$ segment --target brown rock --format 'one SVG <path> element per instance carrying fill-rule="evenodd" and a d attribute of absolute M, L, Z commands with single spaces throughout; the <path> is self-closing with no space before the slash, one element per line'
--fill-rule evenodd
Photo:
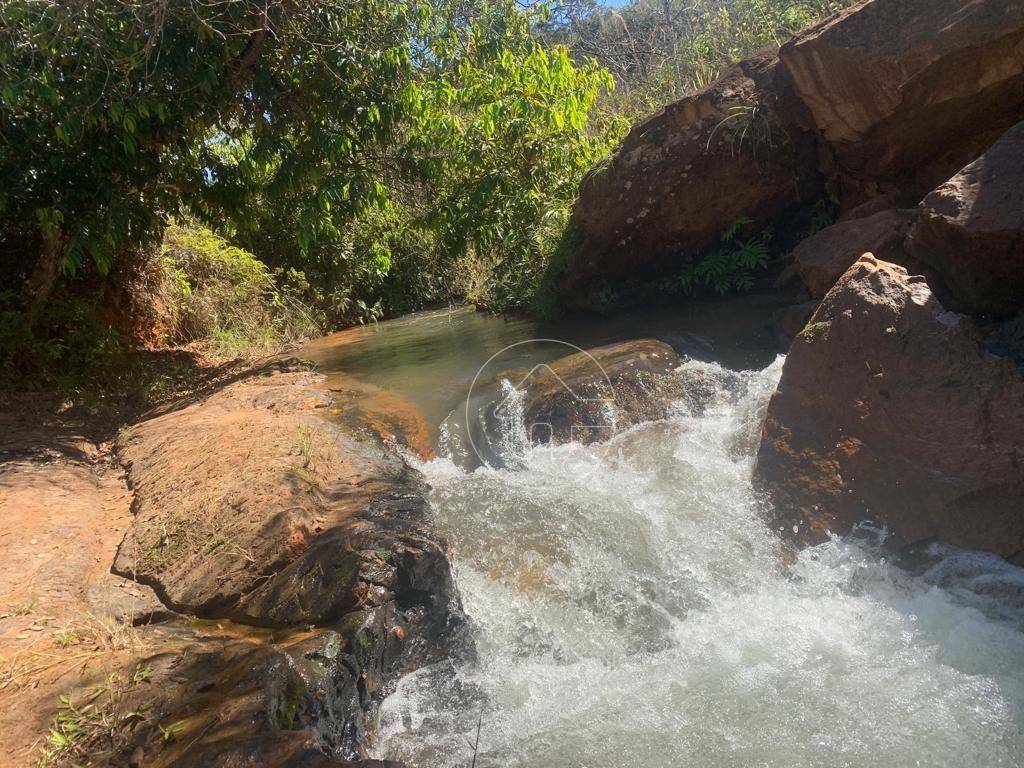
<path fill-rule="evenodd" d="M 564 357 L 549 364 L 537 366 L 517 385 L 525 391 L 524 410 L 526 423 L 535 442 L 565 443 L 571 441 L 590 443 L 610 438 L 615 432 L 643 422 L 664 418 L 673 400 L 681 395 L 680 383 L 673 373 L 680 364 L 679 356 L 666 344 L 650 338 L 591 349 Z"/>
<path fill-rule="evenodd" d="M 732 67 L 723 78 L 698 94 L 679 100 L 633 128 L 607 166 L 596 170 L 585 180 L 571 220 L 572 252 L 558 286 L 566 307 L 600 309 L 611 286 L 622 295 L 646 295 L 642 290 L 623 291 L 631 281 L 651 283 L 677 273 L 720 240 L 721 234 L 740 218 L 750 218 L 753 230 L 772 225 L 782 237 L 796 229 L 797 213 L 824 197 L 825 180 L 845 213 L 856 210 L 859 217 L 909 205 L 975 158 L 1024 115 L 1024 0 L 864 0 L 788 41 L 777 53 L 766 50 Z"/>
<path fill-rule="evenodd" d="M 912 230 L 908 243 L 910 252 L 941 275 L 946 291 L 942 296 L 945 303 L 955 310 L 977 314 L 1011 315 L 1024 308 L 1024 123 L 1020 123 L 1005 134 L 980 157 L 926 197 L 920 205 L 921 215 Z"/>
<path fill-rule="evenodd" d="M 182 723 L 184 728 L 169 745 L 151 736 L 153 758 L 144 764 L 159 767 L 210 766 L 307 766 L 311 768 L 354 766 L 385 768 L 395 764 L 366 760 L 367 731 L 372 725 L 374 708 L 386 692 L 376 685 L 386 675 L 392 680 L 402 675 L 402 655 L 394 652 L 400 644 L 388 641 L 387 631 L 374 625 L 388 625 L 387 611 L 365 612 L 337 630 L 322 630 L 298 635 L 279 643 L 222 637 L 219 643 L 206 642 L 184 647 L 169 685 L 158 676 L 160 699 L 157 703 L 165 721 Z"/>
<path fill-rule="evenodd" d="M 836 159 L 848 205 L 891 189 L 908 189 L 922 195 L 979 154 L 1005 130 L 1024 117 L 1024 0 L 866 0 L 799 34 L 782 46 L 779 54 L 795 90 Z"/>
<path fill-rule="evenodd" d="M 153 586 L 162 600 L 177 611 L 211 618 L 228 617 L 248 623 L 272 626 L 327 624 L 370 601 L 383 605 L 404 589 L 436 602 L 427 613 L 443 627 L 452 619 L 448 610 L 457 603 L 444 543 L 429 530 L 423 484 L 417 472 L 373 441 L 359 442 L 322 417 L 331 401 L 318 373 L 272 370 L 228 385 L 214 394 L 136 425 L 119 442 L 118 453 L 128 467 L 135 518 L 114 562 L 114 571 Z"/>
<path fill-rule="evenodd" d="M 717 242 L 722 231 L 742 216 L 750 218 L 758 227 L 799 203 L 816 199 L 818 186 L 813 137 L 790 127 L 790 114 L 800 106 L 789 101 L 787 88 L 778 84 L 779 61 L 775 50 L 767 50 L 734 66 L 721 79 L 699 93 L 669 105 L 632 129 L 609 163 L 591 173 L 583 183 L 571 226 L 582 238 L 570 262 L 561 293 L 575 306 L 593 305 L 602 282 L 658 276 L 683 267 L 690 258 Z"/>
<path fill-rule="evenodd" d="M 758 457 L 758 476 L 776 503 L 770 522 L 788 538 L 804 544 L 822 542 L 828 531 L 843 534 L 865 519 L 888 526 L 900 544 L 936 538 L 961 547 L 987 550 L 1008 558 L 1024 555 L 1024 376 L 1012 362 L 986 353 L 970 318 L 944 310 L 922 277 L 910 277 L 904 269 L 866 255 L 853 265 L 830 292 L 790 350 L 778 389 L 770 403 Z"/>
<path fill-rule="evenodd" d="M 904 239 L 917 212 L 911 210 L 894 210 L 875 214 L 866 218 L 840 222 L 824 229 L 803 241 L 791 254 L 797 272 L 802 282 L 814 298 L 822 298 L 854 262 L 862 255 L 869 252 L 882 260 L 906 265 L 907 260 L 904 250 Z"/>

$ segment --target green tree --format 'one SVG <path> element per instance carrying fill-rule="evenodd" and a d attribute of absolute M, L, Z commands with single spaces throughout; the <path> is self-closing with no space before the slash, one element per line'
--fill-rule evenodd
<path fill-rule="evenodd" d="M 105 273 L 119 254 L 157 241 L 169 216 L 188 211 L 212 223 L 245 226 L 258 200 L 287 198 L 301 244 L 335 234 L 360 209 L 387 195 L 376 175 L 366 164 L 367 148 L 389 141 L 409 102 L 410 67 L 409 32 L 422 8 L 404 0 L 331 0 L 312 2 L 221 0 L 3 0 L 0 20 L 0 238 L 8 253 L 16 253 L 26 274 L 25 307 L 35 313 L 45 300 L 59 271 L 72 274 L 86 266 Z"/>
<path fill-rule="evenodd" d="M 339 320 L 377 312 L 384 297 L 395 295 L 394 264 L 431 273 L 405 282 L 419 292 L 450 277 L 445 264 L 466 256 L 486 260 L 521 294 L 543 262 L 541 253 L 558 229 L 584 170 L 607 148 L 607 133 L 593 134 L 586 123 L 596 98 L 611 82 L 595 64 L 575 64 L 564 48 L 544 49 L 533 36 L 540 16 L 522 11 L 513 0 L 262 0 L 0 0 L 0 178 L 0 256 L 26 277 L 22 303 L 31 316 L 41 307 L 59 273 L 106 272 L 119 260 L 155 246 L 169 220 L 196 218 L 276 267 L 306 269 L 312 290 Z M 436 243 L 437 253 L 425 254 L 423 243 Z"/>
<path fill-rule="evenodd" d="M 408 149 L 433 184 L 432 205 L 426 219 L 438 237 L 438 246 L 453 259 L 470 257 L 491 276 L 490 295 L 484 298 L 501 307 L 520 305 L 532 298 L 565 225 L 583 174 L 608 152 L 626 126 L 617 120 L 598 126 L 590 121 L 598 97 L 615 86 L 611 76 L 591 60 L 576 64 L 566 46 L 545 47 L 528 32 L 531 19 L 503 4 L 494 4 L 464 28 L 454 28 L 449 36 L 434 43 L 440 71 L 422 85 L 424 103 Z"/>

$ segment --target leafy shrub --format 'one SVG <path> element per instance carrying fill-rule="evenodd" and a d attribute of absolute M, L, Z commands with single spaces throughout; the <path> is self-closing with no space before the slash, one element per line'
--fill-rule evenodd
<path fill-rule="evenodd" d="M 305 287 L 304 276 L 294 271 L 279 276 L 284 278 L 279 285 L 275 275 L 249 252 L 237 247 L 205 228 L 173 226 L 167 230 L 159 256 L 171 299 L 168 319 L 170 341 L 180 343 L 197 342 L 219 356 L 241 356 L 273 352 L 291 342 L 317 335 L 322 327 L 322 320 L 296 296 Z"/>
<path fill-rule="evenodd" d="M 12 291 L 0 292 L 0 365 L 3 379 L 22 379 L 30 383 L 77 378 L 88 379 L 99 361 L 121 362 L 124 351 L 115 332 L 99 320 L 91 302 L 62 290 L 54 294 L 33 325 L 28 323 L 21 311 L 18 296 Z"/>
<path fill-rule="evenodd" d="M 620 121 L 594 127 L 590 118 L 600 95 L 615 86 L 609 74 L 591 61 L 575 62 L 565 46 L 546 47 L 530 36 L 528 16 L 498 4 L 471 21 L 467 30 L 454 29 L 435 46 L 445 68 L 423 85 L 424 107 L 411 142 L 410 153 L 430 159 L 422 165 L 431 181 L 433 203 L 423 221 L 437 236 L 438 247 L 452 260 L 469 259 L 473 271 L 487 276 L 477 282 L 468 298 L 501 310 L 522 306 L 532 301 L 563 232 L 582 177 L 591 166 L 607 154 L 626 126 Z"/>

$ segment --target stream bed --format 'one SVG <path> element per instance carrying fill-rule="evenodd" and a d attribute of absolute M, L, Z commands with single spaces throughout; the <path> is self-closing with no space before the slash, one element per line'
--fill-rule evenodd
<path fill-rule="evenodd" d="M 753 298 L 747 315 L 732 301 L 716 314 L 713 306 L 685 317 L 662 316 L 568 328 L 569 342 L 583 346 L 645 335 L 660 336 L 688 356 L 680 372 L 717 383 L 699 402 L 680 401 L 669 419 L 632 428 L 599 445 L 527 446 L 514 419 L 502 425 L 519 460 L 505 469 L 473 462 L 451 437 L 476 369 L 503 346 L 551 332 L 535 325 L 470 314 L 444 319 L 440 313 L 414 316 L 333 345 L 325 338 L 313 352 L 323 366 L 369 376 L 410 396 L 437 425 L 438 459 L 418 465 L 428 480 L 439 530 L 452 543 L 459 590 L 475 628 L 477 659 L 424 669 L 406 677 L 380 708 L 374 756 L 431 768 L 492 767 L 651 768 L 666 766 L 1015 766 L 1024 764 L 1024 571 L 989 555 L 929 547 L 904 569 L 887 561 L 874 530 L 805 550 L 787 565 L 778 537 L 764 525 L 751 478 L 763 414 L 784 362 L 763 335 L 764 308 Z M 520 345 L 512 362 L 533 363 L 555 355 L 552 345 Z"/>

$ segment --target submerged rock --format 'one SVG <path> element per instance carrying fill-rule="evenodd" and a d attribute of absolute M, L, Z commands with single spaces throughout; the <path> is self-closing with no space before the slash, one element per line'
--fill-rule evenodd
<path fill-rule="evenodd" d="M 1020 561 L 1024 553 L 1024 374 L 1009 360 L 988 353 L 971 318 L 945 310 L 924 279 L 867 254 L 856 262 L 830 291 L 789 352 L 778 388 L 770 403 L 758 456 L 757 476 L 776 504 L 770 522 L 787 538 L 803 544 L 821 543 L 829 533 L 845 534 L 863 520 L 886 526 L 901 544 L 936 538 L 959 547 L 985 550 Z"/>
<path fill-rule="evenodd" d="M 642 422 L 660 419 L 666 416 L 673 401 L 683 394 L 682 382 L 674 373 L 681 360 L 670 346 L 651 338 L 589 349 L 536 367 L 518 383 L 518 389 L 525 394 L 522 405 L 525 423 L 532 442 L 557 444 L 573 441 L 587 444 L 607 439 L 618 431 Z"/>
<path fill-rule="evenodd" d="M 1024 123 L 1020 123 L 1005 134 L 981 156 L 927 196 L 920 205 L 920 214 L 910 234 L 909 251 L 920 261 L 941 275 L 945 289 L 943 299 L 952 309 L 975 314 L 1011 315 L 1024 309 Z"/>

